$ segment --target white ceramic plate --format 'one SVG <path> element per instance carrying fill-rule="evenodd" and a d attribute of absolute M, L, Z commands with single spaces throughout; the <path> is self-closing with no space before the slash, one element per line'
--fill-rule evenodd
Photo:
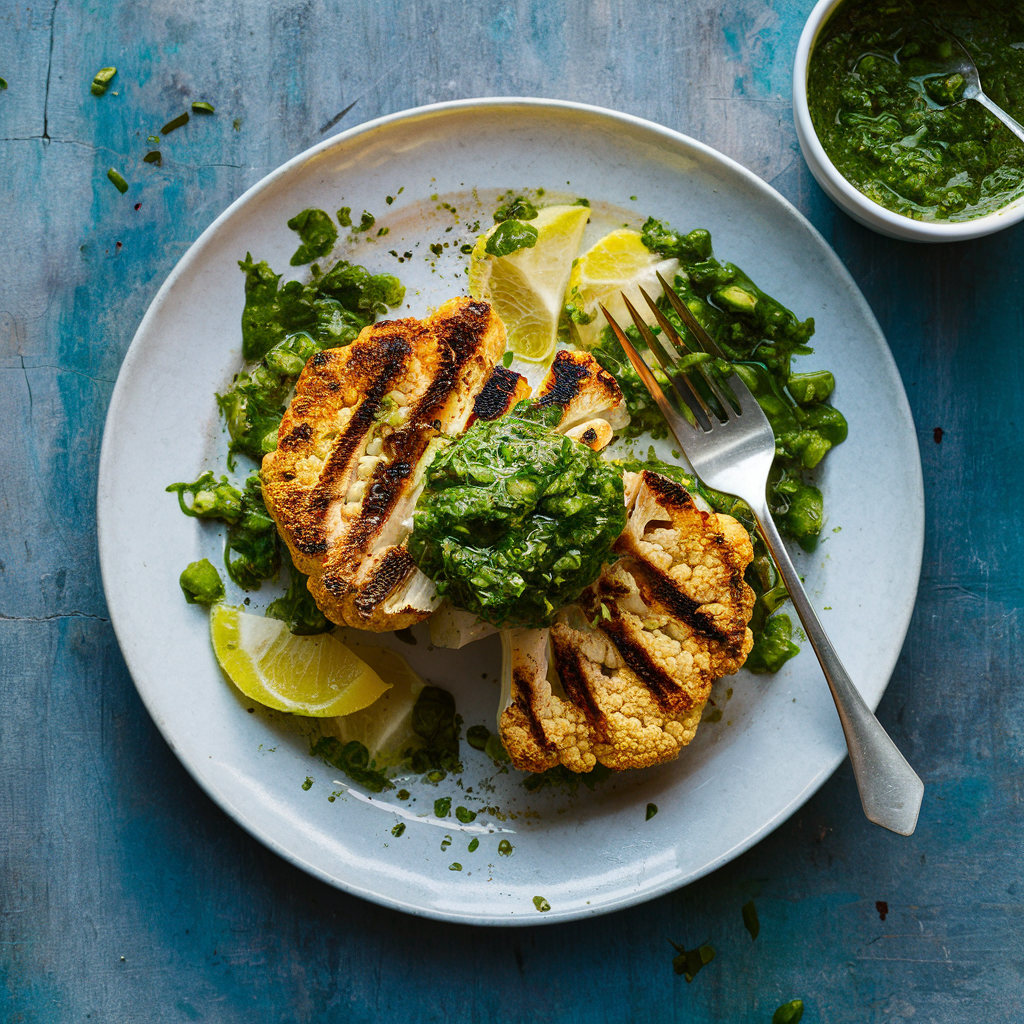
<path fill-rule="evenodd" d="M 435 788 L 414 781 L 409 802 L 389 792 L 371 800 L 337 782 L 339 774 L 308 754 L 308 742 L 288 717 L 255 711 L 222 678 L 210 648 L 205 610 L 184 603 L 176 579 L 188 561 L 221 555 L 219 532 L 181 515 L 165 484 L 223 467 L 225 442 L 213 397 L 239 368 L 243 280 L 236 263 L 248 251 L 285 271 L 297 241 L 285 221 L 306 206 L 372 211 L 388 233 L 343 239 L 338 251 L 375 270 L 392 270 L 407 282 L 410 315 L 465 289 L 463 243 L 489 222 L 497 190 L 545 187 L 551 199 L 568 194 L 591 198 L 598 227 L 655 215 L 680 228 L 708 227 L 720 258 L 738 263 L 768 292 L 817 322 L 816 354 L 802 363 L 835 371 L 835 403 L 848 417 L 851 437 L 829 457 L 822 480 L 828 520 L 818 552 L 797 557 L 827 628 L 869 705 L 877 706 L 899 654 L 916 595 L 923 537 L 923 500 L 919 456 L 908 404 L 890 352 L 866 303 L 836 256 L 803 217 L 764 182 L 710 148 L 662 127 L 611 111 L 551 101 L 495 99 L 444 104 L 394 115 L 353 129 L 297 157 L 253 187 L 210 226 L 177 265 L 148 310 L 125 359 L 109 410 L 98 485 L 100 554 L 111 619 L 138 690 L 164 737 L 197 781 L 238 822 L 282 856 L 335 886 L 390 907 L 447 920 L 492 924 L 532 924 L 583 917 L 644 901 L 702 876 L 747 849 L 801 806 L 846 756 L 842 732 L 814 657 L 807 649 L 775 676 L 737 675 L 715 687 L 722 721 L 705 723 L 677 763 L 616 777 L 593 791 L 526 793 L 518 773 L 495 774 L 492 763 L 463 743 L 467 771 Z M 495 722 L 499 646 L 491 639 L 456 652 L 429 651 L 422 626 L 417 647 L 396 645 L 426 678 L 453 691 L 467 725 Z M 481 813 L 469 830 L 453 818 L 433 820 L 433 799 L 444 796 Z M 511 857 L 497 852 L 502 838 L 514 845 Z M 534 897 L 546 899 L 552 909 L 538 913 Z M 402 819 L 408 826 L 400 839 L 391 830 Z M 414 253 L 400 265 L 389 251 Z M 428 246 L 447 243 L 438 258 Z"/>

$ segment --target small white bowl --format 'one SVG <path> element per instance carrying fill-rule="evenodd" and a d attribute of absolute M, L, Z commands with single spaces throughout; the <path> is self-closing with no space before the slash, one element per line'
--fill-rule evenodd
<path fill-rule="evenodd" d="M 844 0 L 819 0 L 808 18 L 798 44 L 794 67 L 793 102 L 795 125 L 802 152 L 815 179 L 832 200 L 857 221 L 884 235 L 909 241 L 932 242 L 967 240 L 994 233 L 1024 220 L 1024 197 L 994 212 L 971 220 L 959 222 L 916 220 L 891 211 L 869 199 L 845 178 L 828 157 L 815 132 L 810 115 L 807 96 L 807 78 L 810 54 L 823 28 Z"/>

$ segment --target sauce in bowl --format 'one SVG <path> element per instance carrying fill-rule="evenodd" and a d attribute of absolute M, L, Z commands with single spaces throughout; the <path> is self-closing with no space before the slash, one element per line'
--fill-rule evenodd
<path fill-rule="evenodd" d="M 964 82 L 939 70 L 955 50 L 950 34 L 960 41 L 977 65 L 985 93 L 1018 120 L 1024 120 L 1024 0 L 933 0 L 925 6 L 912 0 L 847 0 L 827 22 L 811 54 L 807 84 L 809 110 L 816 134 L 833 165 L 865 196 L 890 210 L 914 219 L 964 221 L 986 215 L 1024 196 L 1024 144 L 977 102 L 961 100 Z"/>

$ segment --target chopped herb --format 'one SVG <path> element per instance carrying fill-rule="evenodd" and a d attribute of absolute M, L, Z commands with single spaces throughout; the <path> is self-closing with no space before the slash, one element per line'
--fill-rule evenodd
<path fill-rule="evenodd" d="M 264 505 L 258 470 L 252 473 L 241 491 L 229 483 L 226 477 L 217 482 L 212 471 L 207 471 L 191 483 L 175 483 L 165 488 L 169 492 L 176 492 L 182 512 L 193 517 L 224 522 L 228 527 L 225 549 L 225 564 L 232 579 L 244 589 L 258 588 L 262 580 L 277 575 L 280 559 L 276 528 Z M 191 503 L 186 502 L 185 495 L 193 497 Z"/>
<path fill-rule="evenodd" d="M 449 867 L 449 871 L 454 871 L 461 872 L 463 869 L 461 864 L 457 862 L 453 862 Z"/>
<path fill-rule="evenodd" d="M 302 790 L 307 791 L 311 788 L 314 783 L 313 778 L 307 776 L 305 780 L 302 785 Z"/>
<path fill-rule="evenodd" d="M 284 343 L 302 358 L 302 364 L 321 347 L 337 347 L 347 345 L 381 313 L 400 304 L 406 291 L 397 278 L 389 274 L 372 275 L 363 267 L 341 260 L 325 273 L 318 275 L 307 285 L 291 280 L 278 288 L 279 277 L 265 261 L 257 263 L 248 255 L 238 264 L 246 276 L 246 304 L 242 316 L 243 356 L 248 360 L 256 360 L 268 355 L 273 348 Z M 295 338 L 299 331 L 314 345 L 306 354 L 299 353 L 303 345 Z M 281 366 L 297 377 L 303 365 L 295 367 L 294 360 L 287 358 Z M 284 389 L 281 406 L 291 387 L 293 377 Z M 283 381 L 274 379 L 272 389 Z"/>
<path fill-rule="evenodd" d="M 205 101 L 192 101 L 191 108 L 195 113 L 210 114 L 215 114 L 215 108 L 209 103 Z"/>
<path fill-rule="evenodd" d="M 293 634 L 302 635 L 313 635 L 328 632 L 335 628 L 335 624 L 326 618 L 320 610 L 307 586 L 307 577 L 295 568 L 287 548 L 283 547 L 284 557 L 289 567 L 290 583 L 286 593 L 269 604 L 264 615 L 284 621 Z"/>
<path fill-rule="evenodd" d="M 474 837 L 468 845 L 467 849 L 470 853 L 474 852 L 478 849 L 479 845 L 479 838 Z"/>
<path fill-rule="evenodd" d="M 460 252 L 467 255 L 473 252 L 473 246 L 467 243 L 460 246 Z"/>
<path fill-rule="evenodd" d="M 0 77 L 0 90 L 4 90 L 8 89 L 8 84 L 6 80 Z"/>
<path fill-rule="evenodd" d="M 512 220 L 526 221 L 536 219 L 538 212 L 537 208 L 523 196 L 519 195 L 497 209 L 494 214 L 494 223 L 500 223 Z"/>
<path fill-rule="evenodd" d="M 225 597 L 225 587 L 218 572 L 209 560 L 204 559 L 190 563 L 182 573 L 179 579 L 180 586 L 188 603 L 213 604 Z"/>
<path fill-rule="evenodd" d="M 107 171 L 107 178 L 112 182 L 119 192 L 123 194 L 127 192 L 129 187 L 127 182 L 119 172 L 112 168 Z"/>
<path fill-rule="evenodd" d="M 581 783 L 590 791 L 607 780 L 615 773 L 611 769 L 599 763 L 590 772 L 582 774 L 574 773 L 563 765 L 558 765 L 543 772 L 530 774 L 523 782 L 523 787 L 530 792 L 535 792 L 543 788 L 555 788 L 564 787 L 574 794 Z"/>
<path fill-rule="evenodd" d="M 454 697 L 447 691 L 435 686 L 425 686 L 418 696 L 411 713 L 411 730 L 423 741 L 423 745 L 412 753 L 409 762 L 411 769 L 417 772 L 424 772 L 430 769 L 441 772 L 441 779 L 446 771 L 461 772 L 462 766 L 459 757 L 459 736 L 461 731 L 462 719 L 456 712 Z"/>
<path fill-rule="evenodd" d="M 434 815 L 439 818 L 444 818 L 450 815 L 451 805 L 451 797 L 443 797 L 434 801 Z"/>
<path fill-rule="evenodd" d="M 800 649 L 798 645 L 792 642 L 792 624 L 788 614 L 780 613 L 767 619 L 751 650 L 744 667 L 755 673 L 773 673 L 778 671 L 787 660 L 799 653 Z"/>
<path fill-rule="evenodd" d="M 191 483 L 174 483 L 164 489 L 177 494 L 180 508 L 185 515 L 192 517 L 233 523 L 237 522 L 241 515 L 242 494 L 237 488 L 230 484 L 226 476 L 222 476 L 218 483 L 212 471 L 206 471 Z M 191 496 L 191 501 L 186 501 L 185 495 Z"/>
<path fill-rule="evenodd" d="M 395 824 L 390 833 L 395 837 L 399 837 L 403 835 L 406 829 L 406 823 L 400 822 Z"/>
<path fill-rule="evenodd" d="M 646 809 L 645 820 L 649 820 L 655 816 L 658 812 L 658 808 L 656 804 L 652 803 L 648 803 Z"/>
<path fill-rule="evenodd" d="M 502 365 L 506 368 L 510 367 L 515 357 L 514 353 L 511 351 L 507 351 L 502 358 Z"/>
<path fill-rule="evenodd" d="M 296 266 L 305 265 L 320 257 L 326 256 L 332 249 L 337 239 L 337 231 L 330 217 L 325 211 L 315 208 L 306 208 L 288 221 L 287 226 L 298 234 L 302 243 L 291 257 L 289 265 Z"/>
<path fill-rule="evenodd" d="M 390 789 L 394 786 L 387 778 L 383 770 L 378 769 L 375 762 L 371 760 L 366 746 L 358 741 L 343 743 L 335 737 L 321 736 L 311 747 L 311 754 L 318 756 L 334 767 L 342 771 L 353 781 L 364 786 L 368 790 L 379 793 L 386 789 Z"/>
<path fill-rule="evenodd" d="M 630 196 L 630 198 L 631 201 L 635 201 L 637 200 L 637 196 L 635 195 Z"/>
<path fill-rule="evenodd" d="M 443 253 L 443 245 L 435 243 L 429 246 L 430 251 L 436 256 L 441 256 Z"/>
<path fill-rule="evenodd" d="M 236 118 L 233 122 L 233 129 L 239 132 L 243 122 L 241 118 Z"/>
<path fill-rule="evenodd" d="M 351 219 L 351 207 L 341 207 L 336 214 L 339 225 L 343 227 L 350 227 L 352 222 Z"/>
<path fill-rule="evenodd" d="M 452 843 L 452 836 L 446 833 L 441 843 L 440 848 L 443 852 L 448 849 Z"/>
<path fill-rule="evenodd" d="M 158 149 L 147 153 L 143 158 L 144 162 L 150 164 L 155 164 L 158 166 L 162 166 L 162 154 Z"/>
<path fill-rule="evenodd" d="M 386 196 L 385 201 L 387 205 L 392 205 L 394 201 L 394 197 L 389 195 L 390 196 Z"/>
<path fill-rule="evenodd" d="M 375 223 L 375 217 L 367 211 L 365 209 L 361 215 L 360 224 L 352 229 L 355 232 L 364 232 L 370 229 Z"/>
<path fill-rule="evenodd" d="M 378 229 L 377 236 L 380 237 L 385 236 L 389 234 L 390 228 L 385 226 Z"/>
<path fill-rule="evenodd" d="M 548 912 L 551 908 L 550 904 L 543 896 L 535 896 L 532 901 L 536 909 L 540 912 Z"/>
<path fill-rule="evenodd" d="M 499 842 L 498 848 L 498 852 L 500 856 L 508 857 L 512 855 L 514 847 L 507 839 L 504 839 Z"/>
<path fill-rule="evenodd" d="M 258 589 L 262 581 L 276 577 L 280 564 L 280 550 L 276 525 L 266 509 L 263 499 L 259 473 L 255 469 L 247 479 L 241 498 L 241 512 L 237 521 L 228 525 L 225 548 L 225 563 L 229 576 L 245 590 Z"/>
<path fill-rule="evenodd" d="M 772 1024 L 798 1024 L 802 1017 L 803 1013 L 803 1004 L 801 999 L 795 999 L 778 1007 L 774 1013 L 772 1019 Z"/>
<path fill-rule="evenodd" d="M 101 96 L 105 94 L 111 81 L 117 72 L 116 67 L 107 67 L 99 70 L 94 77 L 91 86 L 91 93 L 96 96 Z"/>
<path fill-rule="evenodd" d="M 147 137 L 147 142 L 151 144 L 156 144 L 161 141 L 159 136 L 155 135 L 151 135 Z"/>
<path fill-rule="evenodd" d="M 689 951 L 670 940 L 671 944 L 677 951 L 677 956 L 673 958 L 673 968 L 676 974 L 685 976 L 686 983 L 691 983 L 699 971 L 716 957 L 715 951 L 711 945 L 706 944 Z"/>
<path fill-rule="evenodd" d="M 494 232 L 487 240 L 485 246 L 485 252 L 498 258 L 510 255 L 525 248 L 533 248 L 536 244 L 538 236 L 538 230 L 531 225 L 517 220 L 506 220 L 500 224 Z"/>
<path fill-rule="evenodd" d="M 409 799 L 411 794 L 409 790 L 404 789 L 400 789 L 396 795 L 397 799 L 405 801 Z"/>
<path fill-rule="evenodd" d="M 743 922 L 753 941 L 758 937 L 760 928 L 755 903 L 751 900 L 744 904 L 741 910 Z"/>
<path fill-rule="evenodd" d="M 456 808 L 455 816 L 461 823 L 466 824 L 470 823 L 476 819 L 477 813 L 461 805 Z"/>
<path fill-rule="evenodd" d="M 485 754 L 497 764 L 502 764 L 510 761 L 509 755 L 502 743 L 500 739 L 497 735 L 491 735 L 488 739 L 484 750 Z"/>
<path fill-rule="evenodd" d="M 474 725 L 467 730 L 466 739 L 470 746 L 477 750 L 484 751 L 491 734 L 488 728 L 482 725 Z"/>
<path fill-rule="evenodd" d="M 568 302 L 564 304 L 562 316 L 574 323 L 582 326 L 593 322 L 597 318 L 597 313 L 589 313 L 583 308 L 575 302 Z"/>
<path fill-rule="evenodd" d="M 591 205 L 589 199 L 580 197 L 576 199 L 573 205 L 583 206 L 589 208 Z"/>
<path fill-rule="evenodd" d="M 480 421 L 436 457 L 426 472 L 426 485 L 415 510 L 409 550 L 416 563 L 436 584 L 438 595 L 447 595 L 453 604 L 497 625 L 545 626 L 557 610 L 573 600 L 597 577 L 626 522 L 621 473 L 593 451 L 552 430 L 541 420 L 558 416 L 561 408 L 520 405 L 508 416 L 492 422 Z"/>
<path fill-rule="evenodd" d="M 168 122 L 161 128 L 161 134 L 165 136 L 188 123 L 189 119 L 189 112 L 183 112 L 182 114 Z"/>

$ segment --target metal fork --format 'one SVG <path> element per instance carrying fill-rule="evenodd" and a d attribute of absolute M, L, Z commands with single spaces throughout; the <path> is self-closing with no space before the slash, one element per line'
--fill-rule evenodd
<path fill-rule="evenodd" d="M 911 835 L 915 829 L 925 786 L 864 702 L 841 662 L 811 606 L 797 572 L 771 516 L 766 497 L 768 475 L 775 453 L 775 437 L 767 418 L 745 383 L 734 372 L 724 379 L 733 393 L 728 395 L 712 374 L 699 367 L 704 387 L 721 408 L 709 403 L 681 367 L 680 349 L 685 355 L 692 352 L 647 292 L 640 289 L 670 345 L 657 337 L 624 294 L 623 298 L 636 327 L 667 375 L 678 403 L 670 402 L 651 370 L 604 306 L 600 307 L 631 362 L 661 410 L 695 472 L 710 487 L 741 498 L 750 507 L 760 533 L 778 569 L 828 682 L 843 728 L 864 811 L 869 820 L 902 835 Z M 659 273 L 668 301 L 705 352 L 721 358 L 723 353 Z M 694 423 L 681 413 L 681 407 L 689 411 Z"/>

